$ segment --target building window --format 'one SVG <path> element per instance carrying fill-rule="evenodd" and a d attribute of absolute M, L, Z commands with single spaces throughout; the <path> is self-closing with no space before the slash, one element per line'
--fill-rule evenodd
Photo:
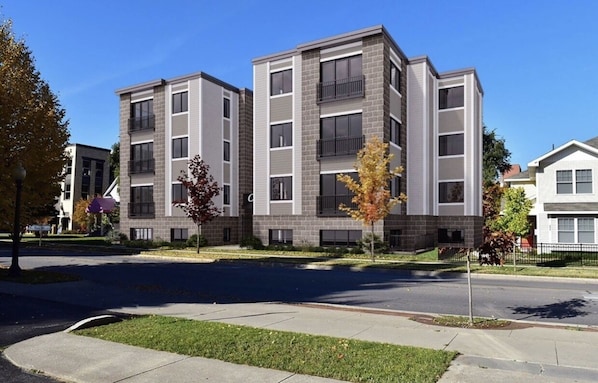
<path fill-rule="evenodd" d="M 322 101 L 356 97 L 363 97 L 364 93 L 363 77 L 362 72 L 362 55 L 357 55 L 350 57 L 323 62 L 321 64 L 321 81 L 318 87 L 318 100 Z"/>
<path fill-rule="evenodd" d="M 292 177 L 289 176 L 285 177 L 271 177 L 271 200 L 292 200 Z"/>
<path fill-rule="evenodd" d="M 103 189 L 103 183 L 104 179 L 103 175 L 104 161 L 96 161 L 95 166 L 94 194 L 98 195 L 102 195 L 104 190 Z"/>
<path fill-rule="evenodd" d="M 133 240 L 146 240 L 151 241 L 153 238 L 153 229 L 151 228 L 131 228 L 130 231 L 130 239 Z"/>
<path fill-rule="evenodd" d="M 70 200 L 71 198 L 71 184 L 65 184 L 64 197 L 65 200 Z"/>
<path fill-rule="evenodd" d="M 439 136 L 439 156 L 464 155 L 464 134 L 451 134 L 449 135 L 445 135 Z"/>
<path fill-rule="evenodd" d="M 346 155 L 356 154 L 363 146 L 362 123 L 362 114 L 354 114 L 323 118 L 320 121 L 320 139 L 317 143 L 317 157 L 324 157 Z"/>
<path fill-rule="evenodd" d="M 129 207 L 129 215 L 132 217 L 154 217 L 153 186 L 135 186 L 131 188 L 131 192 L 130 196 L 131 200 Z"/>
<path fill-rule="evenodd" d="M 320 230 L 320 246 L 357 246 L 357 241 L 362 238 L 362 230 Z"/>
<path fill-rule="evenodd" d="M 401 72 L 397 66 L 391 61 L 390 64 L 390 84 L 393 88 L 399 92 L 400 92 L 400 76 Z"/>
<path fill-rule="evenodd" d="M 269 245 L 293 245 L 293 230 L 285 229 L 269 229 Z"/>
<path fill-rule="evenodd" d="M 152 99 L 134 103 L 131 104 L 131 112 L 129 122 L 129 131 L 136 131 L 143 130 L 154 129 L 154 122 L 153 103 Z"/>
<path fill-rule="evenodd" d="M 464 229 L 446 228 L 438 228 L 438 243 L 464 243 Z"/>
<path fill-rule="evenodd" d="M 581 170 L 576 170 L 575 174 L 576 186 L 576 193 L 581 194 L 592 193 L 592 169 L 583 169 Z"/>
<path fill-rule="evenodd" d="M 178 242 L 187 241 L 188 239 L 188 229 L 184 228 L 171 228 L 170 231 L 171 242 Z"/>
<path fill-rule="evenodd" d="M 172 95 L 172 110 L 173 114 L 177 113 L 186 112 L 188 111 L 188 92 L 179 92 L 181 93 L 176 93 Z"/>
<path fill-rule="evenodd" d="M 402 231 L 400 230 L 394 229 L 396 230 L 390 230 L 389 234 L 387 238 L 387 242 L 389 243 L 389 247 L 392 249 L 397 249 L 401 247 L 401 239 Z"/>
<path fill-rule="evenodd" d="M 575 243 L 575 222 L 574 218 L 558 218 L 558 224 L 557 222 L 558 232 L 558 243 Z"/>
<path fill-rule="evenodd" d="M 85 158 L 82 161 L 82 175 L 85 176 L 90 176 L 91 172 L 91 159 Z"/>
<path fill-rule="evenodd" d="M 230 205 L 230 185 L 225 185 L 227 184 L 223 185 L 223 204 L 226 205 Z"/>
<path fill-rule="evenodd" d="M 225 242 L 226 243 L 231 241 L 231 228 L 223 228 L 223 242 Z"/>
<path fill-rule="evenodd" d="M 230 160 L 230 142 L 226 141 L 224 141 L 223 144 L 223 160 L 229 162 Z"/>
<path fill-rule="evenodd" d="M 578 243 L 595 243 L 595 239 L 594 218 L 592 217 L 590 218 L 577 218 L 578 232 Z"/>
<path fill-rule="evenodd" d="M 172 202 L 175 203 L 186 203 L 188 202 L 188 198 L 187 189 L 183 184 L 179 183 L 174 183 L 176 184 L 172 184 Z"/>
<path fill-rule="evenodd" d="M 337 173 L 332 173 L 328 174 L 320 174 L 320 194 L 317 198 L 317 216 L 348 216 L 346 212 L 339 209 L 339 205 L 342 204 L 352 208 L 356 208 L 355 204 L 352 201 L 354 194 L 347 188 L 345 184 L 337 179 Z M 358 180 L 358 173 L 356 172 L 346 173 L 351 176 L 354 180 Z"/>
<path fill-rule="evenodd" d="M 292 146 L 292 123 L 285 123 L 283 124 L 277 124 L 271 126 L 271 148 L 284 147 Z"/>
<path fill-rule="evenodd" d="M 460 107 L 464 107 L 464 87 L 462 86 L 440 89 L 439 90 L 439 109 L 446 109 Z"/>
<path fill-rule="evenodd" d="M 69 158 L 66 165 L 65 174 L 68 175 L 72 174 L 72 160 L 73 159 Z"/>
<path fill-rule="evenodd" d="M 399 176 L 396 176 L 390 180 L 390 191 L 391 197 L 396 198 L 400 196 L 401 190 L 401 179 L 403 179 Z"/>
<path fill-rule="evenodd" d="M 439 203 L 464 203 L 464 182 L 439 182 Z"/>
<path fill-rule="evenodd" d="M 400 136 L 401 124 L 397 121 L 391 117 L 390 122 L 390 141 L 395 144 L 399 146 L 400 146 Z"/>
<path fill-rule="evenodd" d="M 226 118 L 230 118 L 230 112 L 231 114 L 230 107 L 230 99 L 228 98 L 223 98 L 223 117 Z"/>
<path fill-rule="evenodd" d="M 131 146 L 131 161 L 129 167 L 129 172 L 133 174 L 134 173 L 145 173 L 154 171 L 153 144 L 151 141 L 150 143 L 135 144 Z"/>
<path fill-rule="evenodd" d="M 557 194 L 573 194 L 573 189 L 572 170 L 557 170 L 556 173 L 557 190 Z"/>
<path fill-rule="evenodd" d="M 188 137 L 185 137 L 181 138 L 177 138 L 173 139 L 172 144 L 172 158 L 183 158 L 188 157 Z"/>
<path fill-rule="evenodd" d="M 271 73 L 271 95 L 275 95 L 288 93 L 292 92 L 292 68 L 287 70 L 279 71 L 280 72 Z"/>

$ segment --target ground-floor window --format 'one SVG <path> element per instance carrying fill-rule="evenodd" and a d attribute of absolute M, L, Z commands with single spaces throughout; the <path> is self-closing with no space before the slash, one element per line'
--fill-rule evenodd
<path fill-rule="evenodd" d="M 464 243 L 464 229 L 446 228 L 438 228 L 438 243 Z"/>
<path fill-rule="evenodd" d="M 223 228 L 223 242 L 230 242 L 231 240 L 231 228 Z"/>
<path fill-rule="evenodd" d="M 171 228 L 170 230 L 171 242 L 182 241 L 186 241 L 188 238 L 188 229 L 184 228 Z"/>
<path fill-rule="evenodd" d="M 558 243 L 595 243 L 595 238 L 594 217 L 562 217 L 557 219 L 557 231 L 558 229 L 557 237 Z"/>
<path fill-rule="evenodd" d="M 387 241 L 391 249 L 392 248 L 399 248 L 401 244 L 400 238 L 401 236 L 401 230 L 390 230 L 389 234 L 388 235 Z"/>
<path fill-rule="evenodd" d="M 280 244 L 289 245 L 293 245 L 293 230 L 285 229 L 269 229 L 269 244 L 272 245 Z"/>
<path fill-rule="evenodd" d="M 150 242 L 153 238 L 153 229 L 151 228 L 131 228 L 130 231 L 130 239 L 133 240 L 150 240 Z"/>
<path fill-rule="evenodd" d="M 357 246 L 357 241 L 362 238 L 362 230 L 320 230 L 320 246 Z"/>

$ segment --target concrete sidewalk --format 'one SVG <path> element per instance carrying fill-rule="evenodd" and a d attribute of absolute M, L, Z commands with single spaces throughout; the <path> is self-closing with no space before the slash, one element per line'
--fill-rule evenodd
<path fill-rule="evenodd" d="M 395 312 L 314 305 L 292 305 L 276 303 L 249 303 L 244 304 L 172 304 L 156 306 L 113 307 L 112 311 L 130 314 L 153 314 L 175 316 L 198 320 L 215 321 L 270 329 L 357 339 L 456 351 L 460 353 L 439 382 L 519 382 L 598 382 L 598 331 L 578 331 L 555 327 L 533 327 L 511 330 L 480 330 L 449 328 L 419 323 Z M 225 382 L 284 382 L 288 383 L 335 382 L 332 380 L 240 365 L 143 349 L 65 333 L 57 333 L 34 338 L 11 346 L 3 352 L 11 362 L 26 369 L 40 371 L 63 380 L 78 382 L 193 382 L 202 381 Z M 11 291 L 11 284 L 0 282 L 0 292 Z"/>

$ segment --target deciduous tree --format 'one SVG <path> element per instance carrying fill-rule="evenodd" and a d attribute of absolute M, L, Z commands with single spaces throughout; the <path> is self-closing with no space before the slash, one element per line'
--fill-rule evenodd
<path fill-rule="evenodd" d="M 344 184 L 354 195 L 352 201 L 356 206 L 356 210 L 341 203 L 339 209 L 348 213 L 353 219 L 361 222 L 366 226 L 370 226 L 372 239 L 374 236 L 374 224 L 388 215 L 393 207 L 407 199 L 406 195 L 402 193 L 397 197 L 391 196 L 390 187 L 390 181 L 404 170 L 400 167 L 390 168 L 390 164 L 394 154 L 388 152 L 388 145 L 375 136 L 367 142 L 363 149 L 358 152 L 355 167 L 358 174 L 358 180 L 353 179 L 349 174 L 338 174 L 337 179 Z M 372 240 L 370 246 L 372 261 L 374 261 L 374 241 Z"/>
<path fill-rule="evenodd" d="M 494 130 L 490 130 L 484 125 L 483 132 L 483 181 L 485 186 L 495 183 L 500 175 L 511 168 L 510 159 L 511 153 L 506 147 L 504 139 L 497 137 Z"/>
<path fill-rule="evenodd" d="M 201 225 L 217 217 L 221 212 L 214 204 L 213 198 L 220 194 L 220 188 L 209 172 L 209 167 L 198 154 L 189 161 L 189 170 L 191 177 L 186 174 L 179 176 L 178 179 L 187 191 L 188 201 L 173 201 L 173 205 L 182 208 L 185 213 L 197 226 L 197 235 L 200 236 Z M 199 253 L 200 240 L 197 240 L 197 253 Z"/>
<path fill-rule="evenodd" d="M 0 166 L 0 203 L 0 228 L 12 228 L 13 224 L 15 183 L 12 177 L 14 167 L 19 163 L 26 169 L 26 177 L 23 183 L 22 196 L 21 223 L 24 225 L 34 221 L 40 213 L 46 215 L 45 207 L 55 201 L 55 197 L 61 194 L 60 182 L 63 178 L 63 169 L 67 159 L 65 152 L 69 137 L 68 123 L 65 119 L 65 113 L 56 97 L 35 67 L 32 54 L 23 40 L 16 38 L 12 31 L 12 24 L 10 20 L 0 21 L 0 151 L 1 155 Z"/>

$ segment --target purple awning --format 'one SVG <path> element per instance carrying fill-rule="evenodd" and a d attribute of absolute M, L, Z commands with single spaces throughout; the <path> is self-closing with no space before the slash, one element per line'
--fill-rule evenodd
<path fill-rule="evenodd" d="M 112 198 L 104 198 L 96 197 L 89 205 L 86 210 L 87 213 L 109 213 L 114 209 L 116 201 Z"/>

